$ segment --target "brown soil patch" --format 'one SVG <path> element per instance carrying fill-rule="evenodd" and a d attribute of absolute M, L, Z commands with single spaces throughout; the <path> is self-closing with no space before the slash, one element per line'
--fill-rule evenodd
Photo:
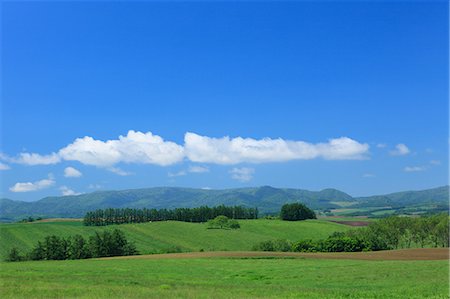
<path fill-rule="evenodd" d="M 352 253 L 304 253 L 282 252 L 267 252 L 245 251 L 225 251 L 203 252 L 160 254 L 104 258 L 101 259 L 181 259 L 204 258 L 262 258 L 266 257 L 281 258 L 304 258 L 327 259 L 371 260 L 449 260 L 449 248 L 424 248 L 422 249 L 409 249 Z"/>
<path fill-rule="evenodd" d="M 368 226 L 369 224 L 369 222 L 367 221 L 334 221 L 330 220 L 330 222 L 332 222 L 346 225 L 351 226 L 355 226 L 359 227 L 364 226 Z"/>

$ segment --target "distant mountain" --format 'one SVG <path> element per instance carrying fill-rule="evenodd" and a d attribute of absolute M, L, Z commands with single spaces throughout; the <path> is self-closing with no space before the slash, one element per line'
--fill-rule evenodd
<path fill-rule="evenodd" d="M 381 196 L 354 198 L 344 192 L 334 189 L 325 189 L 321 191 L 312 191 L 297 189 L 274 188 L 269 186 L 264 187 L 217 190 L 211 190 L 170 187 L 163 187 L 114 191 L 102 191 L 74 196 L 47 197 L 35 202 L 24 202 L 7 199 L 0 199 L 0 221 L 14 221 L 28 216 L 55 217 L 83 217 L 86 212 L 101 208 L 121 208 L 125 207 L 136 208 L 158 208 L 196 207 L 203 205 L 214 206 L 222 204 L 229 205 L 241 205 L 249 207 L 258 207 L 261 213 L 277 213 L 283 204 L 290 202 L 301 202 L 316 210 L 332 209 L 341 207 L 335 202 L 348 202 L 358 206 L 413 205 L 424 203 L 448 203 L 449 186 L 420 191 L 411 191 L 395 193 Z"/>
<path fill-rule="evenodd" d="M 421 205 L 428 204 L 444 204 L 448 205 L 449 201 L 449 186 L 445 186 L 436 188 L 419 191 L 409 191 L 393 193 L 385 195 L 377 196 L 364 197 L 356 198 L 359 203 L 351 207 L 365 207 L 386 206 L 390 206 L 395 208 L 400 207 L 404 207 Z"/>

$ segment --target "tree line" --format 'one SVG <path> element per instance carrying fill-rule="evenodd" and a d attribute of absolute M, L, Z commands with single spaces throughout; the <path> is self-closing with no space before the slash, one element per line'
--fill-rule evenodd
<path fill-rule="evenodd" d="M 229 206 L 221 205 L 214 207 L 203 206 L 195 208 L 157 209 L 141 209 L 119 208 L 98 209 L 98 210 L 87 212 L 84 218 L 84 225 L 91 226 L 99 226 L 115 224 L 136 223 L 140 223 L 154 221 L 162 221 L 171 220 L 189 222 L 205 222 L 222 215 L 232 219 L 258 219 L 258 208 L 247 208 L 240 206 Z"/>
<path fill-rule="evenodd" d="M 86 240 L 82 235 L 76 235 L 66 238 L 53 235 L 47 236 L 43 241 L 39 241 L 29 253 L 22 255 L 15 246 L 10 251 L 7 260 L 10 261 L 35 260 L 58 260 L 81 259 L 116 256 L 136 255 L 138 252 L 134 244 L 128 241 L 121 230 L 116 229 L 111 232 L 109 231 L 97 232 Z"/>
<path fill-rule="evenodd" d="M 372 251 L 397 249 L 401 248 L 434 247 L 449 247 L 449 217 L 447 213 L 443 213 L 438 215 L 418 217 L 404 217 L 394 216 L 386 218 L 370 223 L 367 227 L 350 230 L 346 232 L 336 232 L 327 238 L 320 240 L 302 240 L 295 242 L 291 242 L 287 240 L 270 240 L 258 243 L 253 248 L 253 250 L 262 251 L 282 251 L 305 252 L 349 252 Z"/>

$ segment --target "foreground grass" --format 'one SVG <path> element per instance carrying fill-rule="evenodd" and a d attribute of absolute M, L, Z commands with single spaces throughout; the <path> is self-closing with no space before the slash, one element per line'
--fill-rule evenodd
<path fill-rule="evenodd" d="M 448 261 L 367 261 L 345 260 L 253 258 L 254 259 L 207 258 L 203 259 L 161 259 L 157 260 L 127 259 L 0 263 L 1 271 L 1 298 L 204 298 L 335 298 L 448 298 Z"/>
<path fill-rule="evenodd" d="M 241 228 L 237 230 L 229 230 L 207 229 L 205 224 L 171 221 L 135 224 L 113 225 L 105 227 L 84 227 L 81 222 L 52 222 L 5 224 L 0 224 L 0 258 L 4 258 L 12 247 L 16 247 L 22 252 L 28 252 L 39 240 L 43 240 L 48 235 L 56 235 L 64 237 L 79 234 L 88 237 L 96 231 L 118 228 L 124 231 L 128 239 L 136 243 L 137 249 L 143 254 L 163 252 L 172 250 L 177 247 L 184 251 L 198 251 L 202 249 L 206 251 L 229 250 L 250 250 L 255 243 L 273 239 L 287 239 L 293 241 L 304 239 L 318 239 L 325 238 L 334 232 L 350 229 L 348 226 L 321 220 L 310 220 L 297 222 L 258 219 L 260 220 L 240 220 Z"/>

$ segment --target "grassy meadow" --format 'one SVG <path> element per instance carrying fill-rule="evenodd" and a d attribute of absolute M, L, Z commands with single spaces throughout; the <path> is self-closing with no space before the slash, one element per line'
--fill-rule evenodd
<path fill-rule="evenodd" d="M 88 237 L 96 231 L 107 230 L 118 228 L 124 232 L 129 240 L 133 241 L 141 254 L 164 252 L 173 250 L 177 247 L 183 251 L 196 251 L 241 250 L 249 250 L 258 242 L 275 239 L 287 239 L 293 241 L 304 239 L 311 239 L 315 240 L 327 237 L 334 232 L 350 229 L 348 226 L 323 220 L 311 220 L 295 222 L 260 219 L 256 220 L 239 220 L 241 228 L 236 230 L 207 229 L 205 224 L 170 221 L 134 224 L 112 225 L 105 227 L 84 226 L 81 222 L 68 221 L 0 224 L 0 254 L 3 259 L 12 247 L 16 247 L 22 252 L 28 252 L 39 240 L 43 240 L 48 235 L 68 236 L 79 234 Z"/>
<path fill-rule="evenodd" d="M 193 259 L 128 259 L 17 262 L 13 263 L 0 262 L 1 272 L 1 290 L 2 298 L 185 298 L 270 298 L 274 297 L 289 298 L 391 298 L 448 298 L 448 261 L 370 261 L 348 260 L 269 258 L 215 258 Z"/>

